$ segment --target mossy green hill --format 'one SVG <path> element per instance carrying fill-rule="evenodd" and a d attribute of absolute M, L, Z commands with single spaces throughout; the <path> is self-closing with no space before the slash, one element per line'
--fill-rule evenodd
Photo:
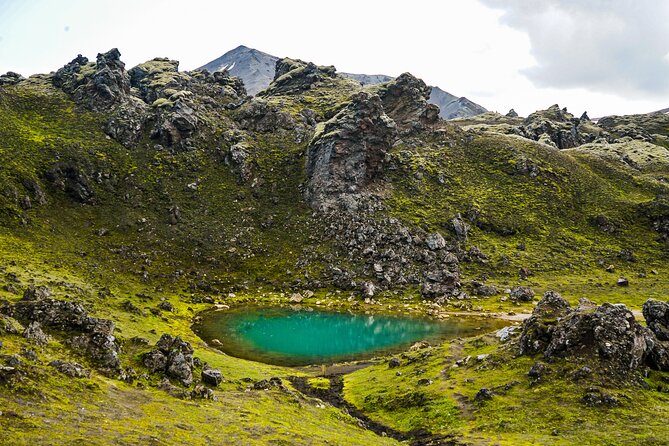
<path fill-rule="evenodd" d="M 124 379 L 97 370 L 94 361 L 67 343 L 67 332 L 46 330 L 51 342 L 41 346 L 0 325 L 0 364 L 18 375 L 0 375 L 0 424 L 5 444 L 326 444 L 397 444 L 397 440 L 375 434 L 339 408 L 297 392 L 286 378 L 305 375 L 314 389 L 331 388 L 319 371 L 275 367 L 232 358 L 201 341 L 190 329 L 199 311 L 253 301 L 268 305 L 286 305 L 291 294 L 310 292 L 305 305 L 368 311 L 398 311 L 446 317 L 452 311 L 498 314 L 531 312 L 534 303 L 514 300 L 504 290 L 520 286 L 533 288 L 537 301 L 543 292 L 554 288 L 573 304 L 584 296 L 597 303 L 620 302 L 637 311 L 648 298 L 666 300 L 669 295 L 669 171 L 660 116 L 635 124 L 646 132 L 636 140 L 628 128 L 640 117 L 610 119 L 607 128 L 547 114 L 526 120 L 488 114 L 462 121 L 439 121 L 423 96 L 423 82 L 405 74 L 391 84 L 366 89 L 328 67 L 285 59 L 273 84 L 256 98 L 247 97 L 242 84 L 225 73 L 179 72 L 177 62 L 158 58 L 127 71 L 114 51 L 91 62 L 76 59 L 55 73 L 0 83 L 0 305 L 15 305 L 29 285 L 47 286 L 57 299 L 81 303 L 93 316 L 114 321 Z M 669 375 L 655 370 L 644 378 L 647 386 L 615 388 L 622 405 L 615 408 L 586 407 L 579 401 L 586 385 L 552 376 L 545 382 L 530 384 L 525 374 L 534 361 L 488 335 L 435 347 L 409 365 L 390 371 L 385 360 L 344 377 L 344 397 L 368 417 L 418 441 L 422 433 L 474 444 L 663 444 L 669 404 L 664 392 Z M 188 389 L 147 370 L 141 358 L 165 333 L 179 336 L 193 346 L 196 357 L 221 371 L 225 381 L 213 390 L 217 400 L 199 399 Z M 90 378 L 71 378 L 56 372 L 48 363 L 57 359 L 77 362 L 92 370 Z M 490 402 L 473 403 L 479 388 L 503 386 L 518 381 Z M 490 359 L 451 370 L 454 360 L 490 353 Z M 282 388 L 253 389 L 255 382 L 281 377 Z M 563 151 L 554 141 L 588 142 Z M 318 201 L 308 198 L 307 190 L 327 191 Z M 418 369 L 435 383 L 421 388 Z M 578 137 L 567 141 L 563 133 L 572 124 Z M 323 174 L 316 179 L 307 169 L 310 162 Z M 203 365 L 194 365 L 197 380 Z"/>

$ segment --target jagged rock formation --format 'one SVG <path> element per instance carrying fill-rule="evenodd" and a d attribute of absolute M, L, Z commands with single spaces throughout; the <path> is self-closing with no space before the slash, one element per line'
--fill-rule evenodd
<path fill-rule="evenodd" d="M 622 304 L 605 304 L 598 306 L 583 298 L 578 307 L 573 308 L 557 293 L 548 291 L 535 309 L 532 315 L 524 324 L 519 342 L 520 354 L 529 355 L 542 353 L 545 360 L 550 361 L 556 358 L 569 358 L 594 364 L 606 375 L 613 378 L 626 378 L 645 365 L 662 370 L 669 371 L 669 344 L 664 342 L 663 338 L 667 327 L 665 319 L 667 304 L 654 301 L 649 301 L 644 304 L 644 314 L 651 330 L 640 325 L 635 319 L 633 314 Z"/>
<path fill-rule="evenodd" d="M 271 84 L 266 90 L 262 92 L 261 96 L 265 96 L 283 94 L 296 94 L 308 89 L 314 88 L 318 86 L 327 78 L 332 78 L 336 76 L 336 69 L 332 66 L 318 66 L 310 62 L 306 62 L 296 59 L 285 58 L 277 61 L 275 69 L 275 76 Z"/>
<path fill-rule="evenodd" d="M 178 71 L 179 62 L 163 58 L 156 58 L 126 71 L 117 48 L 106 53 L 99 54 L 95 63 L 80 55 L 55 73 L 52 79 L 53 85 L 72 95 L 76 102 L 96 111 L 107 111 L 111 113 L 105 129 L 107 134 L 127 147 L 133 146 L 141 137 L 148 123 L 151 137 L 170 147 L 181 149 L 192 147 L 191 139 L 200 125 L 202 110 L 218 104 L 225 97 L 225 103 L 238 102 L 247 95 L 242 82 L 223 71 L 212 74 L 205 71 L 199 71 L 186 73 Z"/>
<path fill-rule="evenodd" d="M 669 134 L 669 115 L 661 112 L 656 113 L 621 116 L 608 116 L 600 118 L 596 124 L 612 134 L 618 141 L 625 142 L 631 139 L 653 142 L 659 137 L 666 136 Z"/>
<path fill-rule="evenodd" d="M 42 327 L 67 332 L 70 336 L 65 340 L 67 344 L 77 351 L 84 353 L 104 371 L 117 373 L 120 369 L 120 361 L 118 357 L 119 348 L 114 336 L 114 323 L 110 320 L 91 317 L 83 306 L 69 301 L 59 300 L 49 298 L 49 293 L 42 289 L 28 288 L 22 299 L 14 304 L 5 305 L 0 311 L 5 314 L 15 318 L 19 321 L 32 327 L 30 332 L 31 336 L 37 334 L 43 343 L 43 337 L 38 332 Z"/>
<path fill-rule="evenodd" d="M 575 147 L 588 142 L 593 142 L 599 135 L 595 129 L 587 128 L 583 123 L 583 121 L 576 118 L 556 104 L 545 110 L 536 112 L 529 115 L 525 120 L 521 129 L 524 135 L 529 138 L 552 145 L 559 149 L 565 149 Z"/>
<path fill-rule="evenodd" d="M 376 92 L 381 99 L 385 113 L 393 119 L 401 133 L 409 133 L 417 129 L 436 123 L 439 118 L 439 109 L 434 105 L 426 102 L 430 95 L 430 88 L 421 80 L 408 73 L 404 73 L 394 80 L 380 85 Z"/>
<path fill-rule="evenodd" d="M 343 194 L 359 194 L 361 190 L 379 175 L 386 154 L 397 136 L 397 129 L 395 124 L 384 112 L 383 104 L 379 96 L 363 92 L 353 96 L 350 104 L 319 128 L 308 147 L 306 166 L 308 180 L 306 197 L 313 208 L 328 208 L 331 204 L 331 198 Z"/>
<path fill-rule="evenodd" d="M 124 101 L 130 93 L 130 79 L 125 69 L 125 65 L 120 59 L 120 52 L 115 48 L 105 53 L 98 53 L 96 63 L 89 63 L 88 59 L 80 55 L 55 73 L 53 77 L 53 84 L 73 96 L 74 100 L 85 105 L 94 110 L 108 110 Z"/>
<path fill-rule="evenodd" d="M 7 85 L 13 85 L 25 79 L 24 77 L 17 73 L 10 71 L 2 75 L 0 75 L 0 86 Z"/>

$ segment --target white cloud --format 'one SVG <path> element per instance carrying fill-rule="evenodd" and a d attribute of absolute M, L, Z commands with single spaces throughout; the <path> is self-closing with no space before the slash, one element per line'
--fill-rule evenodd
<path fill-rule="evenodd" d="M 636 95 L 648 97 L 669 94 L 669 61 L 666 57 L 669 47 L 669 1 L 636 0 L 482 0 L 484 4 L 503 10 L 502 22 L 527 33 L 531 43 L 531 52 L 537 63 L 522 72 L 539 87 L 574 88 L 586 88 L 599 92 L 615 94 L 625 97 Z"/>

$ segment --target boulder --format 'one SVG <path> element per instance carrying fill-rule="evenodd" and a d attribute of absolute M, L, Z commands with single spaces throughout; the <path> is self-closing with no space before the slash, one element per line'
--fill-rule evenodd
<path fill-rule="evenodd" d="M 655 335 L 659 341 L 669 342 L 669 303 L 652 299 L 648 299 L 644 304 L 642 308 L 642 312 L 648 327 Z"/>
<path fill-rule="evenodd" d="M 509 296 L 512 301 L 519 302 L 531 302 L 534 297 L 535 293 L 531 288 L 527 287 L 519 286 L 515 286 L 517 287 L 512 288 Z"/>
<path fill-rule="evenodd" d="M 47 345 L 49 341 L 49 337 L 42 331 L 41 326 L 39 322 L 33 321 L 28 326 L 25 330 L 23 334 L 24 337 L 29 340 L 32 341 L 39 346 Z"/>
<path fill-rule="evenodd" d="M 75 378 L 90 378 L 90 371 L 85 369 L 84 367 L 77 363 L 71 363 L 60 360 L 55 360 L 48 364 L 54 368 L 61 373 L 67 376 Z"/>
<path fill-rule="evenodd" d="M 443 236 L 439 232 L 435 232 L 428 235 L 426 239 L 426 243 L 429 249 L 434 250 L 441 249 L 446 247 L 446 242 Z"/>
<path fill-rule="evenodd" d="M 152 372 L 165 374 L 167 377 L 176 379 L 186 386 L 189 386 L 193 381 L 193 366 L 194 368 L 193 354 L 194 350 L 188 342 L 184 341 L 178 336 L 174 337 L 168 334 L 163 334 L 156 344 L 155 349 L 143 354 L 142 359 L 143 364 Z"/>
<path fill-rule="evenodd" d="M 217 386 L 223 381 L 223 376 L 220 370 L 206 367 L 202 371 L 201 378 L 204 383 L 213 386 Z"/>
<path fill-rule="evenodd" d="M 582 299 L 578 307 L 573 308 L 555 292 L 547 292 L 534 310 L 532 316 L 525 321 L 520 340 L 520 354 L 529 355 L 542 353 L 545 360 L 550 361 L 560 358 L 568 358 L 595 366 L 609 378 L 625 378 L 645 366 L 669 371 L 669 343 L 659 340 L 654 331 L 639 324 L 630 310 L 623 304 L 605 304 L 598 306 L 586 299 Z M 650 318 L 649 327 L 654 327 L 662 337 L 665 333 L 662 326 L 666 307 L 649 300 L 644 306 L 645 317 Z"/>

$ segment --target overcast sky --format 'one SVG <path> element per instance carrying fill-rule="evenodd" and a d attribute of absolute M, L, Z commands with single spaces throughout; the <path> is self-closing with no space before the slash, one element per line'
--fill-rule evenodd
<path fill-rule="evenodd" d="M 487 108 L 506 113 L 512 106 L 522 115 L 558 103 L 577 115 L 587 110 L 591 117 L 609 114 L 641 113 L 669 107 L 669 0 L 457 0 L 411 1 L 339 0 L 327 2 L 297 1 L 113 0 L 0 0 L 0 72 L 16 71 L 24 75 L 54 71 L 80 53 L 94 60 L 96 54 L 117 46 L 128 68 L 159 55 L 179 60 L 181 70 L 195 69 L 241 44 L 279 56 L 289 56 L 324 64 L 334 64 L 339 71 L 396 75 L 407 71 L 458 96 L 465 96 Z"/>

